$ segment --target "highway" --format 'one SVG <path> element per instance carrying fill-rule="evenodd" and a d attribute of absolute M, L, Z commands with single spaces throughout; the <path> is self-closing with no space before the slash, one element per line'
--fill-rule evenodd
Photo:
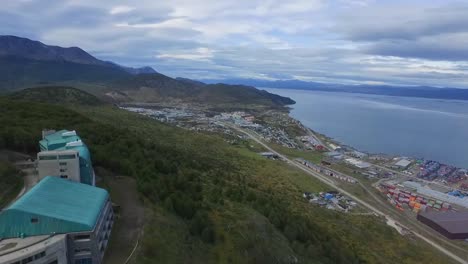
<path fill-rule="evenodd" d="M 303 171 L 340 192 L 351 198 L 371 211 L 378 215 L 385 217 L 389 223 L 394 223 L 399 226 L 410 231 L 411 229 L 403 225 L 379 209 L 341 188 L 332 180 L 330 178 L 312 170 L 293 161 L 288 158 L 280 153 L 277 152 L 251 133 L 245 130 L 231 124 L 224 123 L 225 125 L 230 127 L 246 135 L 269 151 L 277 155 L 282 159 L 287 162 L 291 165 Z M 412 234 L 431 245 L 432 246 L 457 262 L 463 264 L 468 264 L 466 260 L 461 258 L 427 237 L 416 232 L 412 231 Z M 377 197 L 372 197 L 375 199 Z M 366 190 L 368 189 L 364 187 Z"/>

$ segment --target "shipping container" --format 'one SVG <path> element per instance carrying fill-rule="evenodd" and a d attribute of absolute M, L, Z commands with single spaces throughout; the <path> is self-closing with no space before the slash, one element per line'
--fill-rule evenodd
<path fill-rule="evenodd" d="M 421 205 L 420 207 L 420 211 L 423 212 L 425 212 L 427 208 L 425 205 Z"/>

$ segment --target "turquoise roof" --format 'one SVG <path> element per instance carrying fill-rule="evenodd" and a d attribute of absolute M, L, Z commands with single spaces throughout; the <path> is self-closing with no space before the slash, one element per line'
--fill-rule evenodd
<path fill-rule="evenodd" d="M 42 141 L 41 139 L 39 143 L 41 151 L 50 151 L 71 150 L 75 150 L 79 152 L 80 160 L 80 182 L 92 185 L 93 183 L 93 172 L 90 152 L 84 142 L 82 146 L 66 146 L 67 143 L 79 141 L 82 139 L 77 135 L 69 136 L 63 136 L 63 133 L 72 132 L 68 130 L 61 130 L 46 136 Z"/>
<path fill-rule="evenodd" d="M 55 177 L 48 176 L 41 181 L 12 205 L 0 213 L 0 238 L 8 238 L 24 236 L 28 236 L 45 235 L 57 233 L 67 233 L 93 230 L 100 214 L 109 196 L 107 191 L 103 189 Z"/>
<path fill-rule="evenodd" d="M 49 135 L 45 136 L 45 138 L 40 141 L 40 146 L 43 151 L 47 150 L 51 151 L 52 150 L 63 150 L 68 149 L 64 147 L 67 143 L 81 140 L 79 136 L 75 135 L 76 136 L 68 136 L 64 137 L 62 134 L 71 131 L 65 130 L 59 130 L 61 131 L 56 131 L 56 132 Z"/>

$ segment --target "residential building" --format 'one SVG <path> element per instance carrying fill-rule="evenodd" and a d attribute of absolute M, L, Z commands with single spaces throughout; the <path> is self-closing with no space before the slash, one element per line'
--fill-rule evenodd
<path fill-rule="evenodd" d="M 113 224 L 114 218 L 112 207 L 108 192 L 100 188 L 55 177 L 48 176 L 43 179 L 28 192 L 7 208 L 0 213 L 0 264 L 17 264 L 21 263 L 42 264 L 64 263 L 79 264 L 101 264 L 107 246 Z"/>
<path fill-rule="evenodd" d="M 90 185 L 95 185 L 95 175 L 93 169 L 89 150 L 75 131 L 61 130 L 62 131 L 46 130 L 42 132 L 43 138 L 39 143 L 41 152 L 37 153 L 37 167 L 39 178 L 39 180 L 47 176 L 54 176 L 67 179 L 72 181 L 84 183 Z"/>

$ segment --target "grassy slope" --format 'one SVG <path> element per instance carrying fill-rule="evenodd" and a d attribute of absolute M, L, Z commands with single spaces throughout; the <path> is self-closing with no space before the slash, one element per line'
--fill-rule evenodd
<path fill-rule="evenodd" d="M 76 129 L 91 148 L 95 164 L 136 178 L 139 190 L 146 203 L 149 213 L 141 248 L 138 253 L 138 263 L 287 263 L 296 258 L 302 263 L 441 263 L 448 261 L 423 244 L 402 238 L 376 218 L 338 214 L 324 209 L 312 207 L 301 198 L 302 191 L 317 191 L 326 189 L 314 180 L 307 180 L 307 176 L 281 163 L 264 159 L 249 151 L 244 145 L 230 146 L 219 137 L 201 135 L 164 125 L 144 117 L 109 107 L 89 107 L 77 109 L 81 114 L 56 106 L 0 100 L 0 146 L 23 151 L 34 151 L 42 127 Z"/>
<path fill-rule="evenodd" d="M 399 236 L 392 230 L 374 218 L 355 216 L 345 216 L 317 208 L 312 208 L 299 197 L 302 191 L 328 190 L 324 186 L 302 173 L 280 163 L 263 159 L 242 146 L 232 147 L 243 161 L 242 168 L 249 175 L 256 189 L 265 192 L 273 192 L 283 199 L 287 199 L 290 207 L 294 213 L 306 215 L 307 219 L 317 224 L 322 231 L 341 237 L 345 245 L 358 251 L 360 256 L 365 256 L 362 261 L 372 263 L 393 263 L 397 262 L 410 263 L 417 263 L 424 258 L 427 263 L 435 263 L 442 260 L 434 256 L 426 245 L 419 245 L 414 241 L 409 241 Z M 254 228 L 260 226 L 269 226 L 268 221 L 262 222 L 261 218 L 254 216 L 259 213 L 237 202 L 226 202 L 213 213 L 221 224 L 217 224 L 217 232 L 224 242 L 211 250 L 212 260 L 237 263 L 248 260 L 237 255 L 243 251 L 248 252 L 250 246 L 256 246 L 250 256 L 262 255 L 261 251 L 267 248 L 273 249 L 281 245 L 278 250 L 270 250 L 270 252 L 280 252 L 280 256 L 289 256 L 292 249 L 300 252 L 301 246 L 293 247 L 288 241 L 275 236 L 275 232 L 267 239 L 263 236 L 259 236 L 264 243 L 259 244 L 258 234 L 263 231 Z M 163 254 L 152 256 L 161 259 L 161 263 L 175 261 L 189 257 L 193 259 L 195 263 L 203 263 L 210 254 L 199 244 L 191 240 L 188 246 L 186 241 L 181 239 L 185 225 L 164 214 L 158 208 L 148 228 L 145 242 L 146 250 L 141 258 L 151 264 L 154 259 L 143 257 L 156 248 Z M 160 124 L 143 117 L 136 117 L 131 113 L 119 113 L 120 125 L 130 125 L 134 129 L 141 132 L 146 131 L 148 136 L 154 131 L 160 129 Z M 103 122 L 113 123 L 117 116 L 113 110 L 103 111 L 99 109 L 91 110 L 87 109 L 86 113 Z M 310 151 L 310 160 L 318 161 L 321 155 Z M 181 255 L 179 248 L 185 248 L 184 252 L 203 252 L 202 256 L 189 253 Z M 170 243 L 152 238 L 171 236 Z M 160 229 L 157 225 L 153 225 L 153 220 L 166 227 Z M 297 156 L 291 151 L 290 156 Z M 192 243 L 196 245 L 191 251 Z"/>

